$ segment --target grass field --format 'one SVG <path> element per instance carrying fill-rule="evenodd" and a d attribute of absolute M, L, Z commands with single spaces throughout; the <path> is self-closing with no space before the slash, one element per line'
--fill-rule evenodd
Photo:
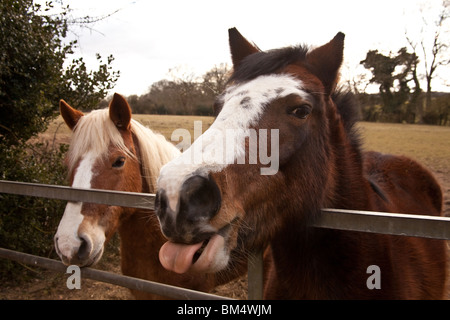
<path fill-rule="evenodd" d="M 213 117 L 201 116 L 157 115 L 142 115 L 138 114 L 133 116 L 133 118 L 154 131 L 163 134 L 169 141 L 171 138 L 172 132 L 176 129 L 182 128 L 190 131 L 192 138 L 194 135 L 194 121 L 202 121 L 203 132 L 213 123 L 214 119 Z M 64 123 L 60 116 L 50 124 L 47 130 L 42 136 L 43 138 L 52 140 L 55 136 L 58 142 L 69 143 L 71 131 Z"/>
<path fill-rule="evenodd" d="M 363 148 L 366 150 L 373 150 L 381 152 L 409 156 L 427 165 L 432 165 L 434 170 L 440 170 L 450 174 L 450 127 L 429 126 L 425 125 L 392 124 L 360 122 L 358 125 L 363 141 Z M 195 116 L 140 115 L 134 115 L 133 118 L 155 131 L 161 133 L 169 140 L 174 130 L 178 128 L 189 129 L 193 138 L 194 121 L 202 121 L 202 127 L 204 132 L 213 122 L 213 117 Z M 55 132 L 57 141 L 68 143 L 70 138 L 70 131 L 62 122 L 60 117 L 51 123 L 47 131 L 44 135 L 49 139 L 53 139 Z"/>
<path fill-rule="evenodd" d="M 433 167 L 433 170 L 445 171 L 446 173 L 450 173 L 450 127 L 445 127 L 421 125 L 393 124 L 370 123 L 365 122 L 359 123 L 359 127 L 363 140 L 363 147 L 367 150 L 371 150 L 400 155 L 405 155 L 411 157 L 428 166 Z"/>

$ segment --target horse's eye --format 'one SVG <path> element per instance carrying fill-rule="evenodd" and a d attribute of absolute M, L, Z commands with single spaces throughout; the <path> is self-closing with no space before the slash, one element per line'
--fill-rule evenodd
<path fill-rule="evenodd" d="M 290 111 L 290 114 L 300 119 L 305 119 L 308 117 L 312 110 L 310 105 L 306 104 L 302 104 L 304 105 L 297 106 L 292 109 L 292 111 Z"/>
<path fill-rule="evenodd" d="M 114 162 L 112 165 L 113 168 L 119 168 L 123 166 L 125 162 L 125 157 L 121 156 L 119 156 Z"/>

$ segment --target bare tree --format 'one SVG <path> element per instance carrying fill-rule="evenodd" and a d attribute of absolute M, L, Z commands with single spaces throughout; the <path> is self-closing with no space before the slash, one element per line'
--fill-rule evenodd
<path fill-rule="evenodd" d="M 215 66 L 203 75 L 203 84 L 202 82 L 203 93 L 208 96 L 215 97 L 224 91 L 227 81 L 230 75 L 231 68 L 228 64 L 224 63 L 220 63 L 219 65 L 213 65 Z"/>
<path fill-rule="evenodd" d="M 197 77 L 193 71 L 186 68 L 182 66 L 177 66 L 168 70 L 168 74 L 171 80 L 174 85 L 173 89 L 178 99 L 178 102 L 185 114 L 193 114 L 194 101 L 196 96 L 198 93 L 198 86 Z"/>
<path fill-rule="evenodd" d="M 405 32 L 406 39 L 415 54 L 418 47 L 422 52 L 422 61 L 424 65 L 426 85 L 427 86 L 426 93 L 425 107 L 427 111 L 431 107 L 432 81 L 436 75 L 436 71 L 439 67 L 447 65 L 450 63 L 450 59 L 448 57 L 448 48 L 447 39 L 445 39 L 445 32 L 448 28 L 448 22 L 450 15 L 450 0 L 443 0 L 441 8 L 436 19 L 430 22 L 426 16 L 423 9 L 421 10 L 423 25 L 420 34 L 419 39 L 415 40 L 409 36 L 407 32 Z"/>

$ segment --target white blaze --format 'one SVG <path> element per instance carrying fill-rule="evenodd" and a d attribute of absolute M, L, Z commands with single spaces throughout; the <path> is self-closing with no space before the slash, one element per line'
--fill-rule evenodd
<path fill-rule="evenodd" d="M 65 209 L 64 214 L 59 224 L 55 238 L 59 240 L 57 240 L 56 248 L 59 254 L 70 259 L 77 251 L 82 242 L 78 236 L 78 229 L 83 220 L 83 215 L 81 214 L 82 202 L 68 202 Z M 72 187 L 88 189 L 91 188 L 91 182 L 93 174 L 93 166 L 97 157 L 93 152 L 90 152 L 82 159 L 75 173 Z"/>

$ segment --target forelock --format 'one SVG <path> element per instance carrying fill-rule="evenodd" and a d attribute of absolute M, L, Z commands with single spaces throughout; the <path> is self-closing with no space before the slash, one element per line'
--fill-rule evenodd
<path fill-rule="evenodd" d="M 94 152 L 99 156 L 106 155 L 111 143 L 126 153 L 131 154 L 131 153 L 126 146 L 120 133 L 109 117 L 108 109 L 102 109 L 93 111 L 86 115 L 81 117 L 74 129 L 67 157 L 68 162 L 69 172 L 73 170 L 75 165 L 81 158 L 85 154 L 89 152 Z"/>
<path fill-rule="evenodd" d="M 266 75 L 280 72 L 284 68 L 291 64 L 304 60 L 309 49 L 307 46 L 296 46 L 292 47 L 286 47 L 284 48 L 258 52 L 250 55 L 243 60 L 235 70 L 229 80 L 229 83 L 248 81 L 263 75 Z"/>

